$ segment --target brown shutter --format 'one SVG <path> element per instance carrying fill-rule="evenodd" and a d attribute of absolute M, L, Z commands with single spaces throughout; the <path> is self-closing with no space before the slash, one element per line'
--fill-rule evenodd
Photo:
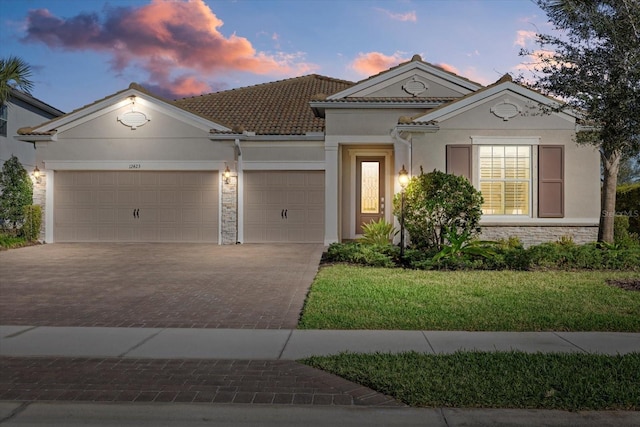
<path fill-rule="evenodd" d="M 538 168 L 539 177 L 538 181 L 538 216 L 542 218 L 557 218 L 564 217 L 564 146 L 539 145 Z"/>
<path fill-rule="evenodd" d="M 458 175 L 466 177 L 471 182 L 472 168 L 472 145 L 446 145 L 446 172 L 450 174 Z"/>

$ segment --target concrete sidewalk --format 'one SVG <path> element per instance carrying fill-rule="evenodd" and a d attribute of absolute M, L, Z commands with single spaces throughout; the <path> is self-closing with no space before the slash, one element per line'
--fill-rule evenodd
<path fill-rule="evenodd" d="M 578 413 L 553 410 L 509 410 L 487 409 L 425 408 L 305 407 L 297 407 L 242 405 L 185 405 L 181 404 L 161 405 L 139 404 L 45 403 L 40 402 L 24 404 L 0 402 L 0 425 L 5 426 L 32 426 L 65 427 L 78 425 L 100 427 L 160 427 L 171 426 L 190 427 L 219 426 L 260 426 L 264 427 L 297 426 L 388 426 L 458 427 L 469 426 L 532 426 L 628 427 L 640 425 L 640 412 L 623 412 L 611 411 Z"/>
<path fill-rule="evenodd" d="M 125 358 L 279 360 L 294 360 L 314 355 L 329 355 L 346 351 L 366 353 L 415 351 L 434 354 L 452 353 L 459 350 L 546 352 L 578 352 L 616 355 L 640 351 L 640 333 L 582 332 L 481 332 L 447 331 L 293 330 L 145 328 L 40 327 L 18 326 L 0 326 L 0 356 L 117 357 Z"/>

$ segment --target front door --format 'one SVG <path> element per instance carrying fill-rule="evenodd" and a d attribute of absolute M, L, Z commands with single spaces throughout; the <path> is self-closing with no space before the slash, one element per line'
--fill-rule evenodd
<path fill-rule="evenodd" d="M 356 220 L 356 234 L 363 234 L 362 224 L 367 224 L 373 221 L 378 221 L 385 216 L 385 187 L 384 183 L 385 157 L 358 156 L 356 159 Z"/>

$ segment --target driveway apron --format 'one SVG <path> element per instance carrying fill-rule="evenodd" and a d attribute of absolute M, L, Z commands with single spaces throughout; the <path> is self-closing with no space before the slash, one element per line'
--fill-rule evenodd
<path fill-rule="evenodd" d="M 316 273 L 323 249 L 322 245 L 294 244 L 220 246 L 207 244 L 117 244 L 102 243 L 98 244 L 50 244 L 0 252 L 0 325 L 143 327 L 285 329 L 295 328 L 309 287 Z"/>

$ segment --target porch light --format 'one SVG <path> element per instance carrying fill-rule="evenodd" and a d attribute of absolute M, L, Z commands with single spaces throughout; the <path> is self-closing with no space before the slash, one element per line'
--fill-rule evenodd
<path fill-rule="evenodd" d="M 404 239 L 404 221 L 405 199 L 405 189 L 409 182 L 409 175 L 403 164 L 401 171 L 399 171 L 398 180 L 401 187 L 401 199 L 400 222 L 400 258 L 402 262 L 404 255 L 404 248 L 405 244 Z"/>
<path fill-rule="evenodd" d="M 231 172 L 227 164 L 223 173 L 224 180 L 225 184 L 229 184 L 231 175 Z"/>
<path fill-rule="evenodd" d="M 41 181 L 40 171 L 36 164 L 33 173 L 33 175 L 37 183 L 40 183 Z"/>
<path fill-rule="evenodd" d="M 409 182 L 409 175 L 403 164 L 401 171 L 400 169 L 399 173 L 398 180 L 403 192 Z"/>

